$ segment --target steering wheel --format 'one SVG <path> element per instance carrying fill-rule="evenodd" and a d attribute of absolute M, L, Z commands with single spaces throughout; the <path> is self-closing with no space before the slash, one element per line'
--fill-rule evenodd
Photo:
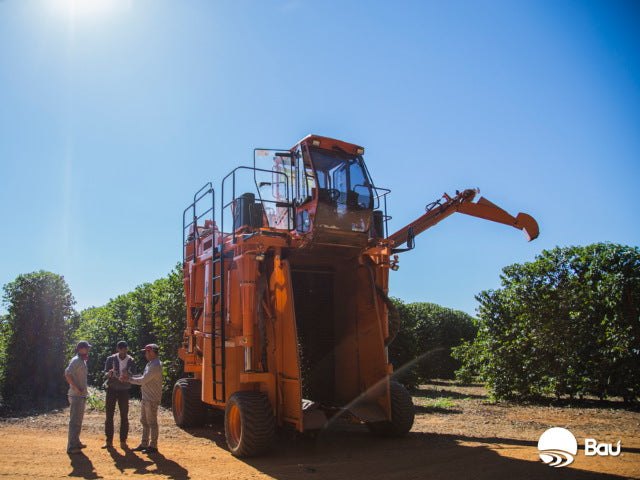
<path fill-rule="evenodd" d="M 330 188 L 332 189 L 327 189 L 327 192 L 331 201 L 335 201 L 336 200 L 340 197 L 341 193 L 338 189 L 336 189 Z"/>

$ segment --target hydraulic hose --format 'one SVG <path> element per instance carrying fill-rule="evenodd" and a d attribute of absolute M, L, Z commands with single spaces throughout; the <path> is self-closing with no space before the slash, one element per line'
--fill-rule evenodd
<path fill-rule="evenodd" d="M 393 302 L 389 298 L 382 288 L 376 285 L 376 290 L 384 302 L 387 307 L 388 311 L 389 331 L 389 335 L 384 343 L 387 348 L 395 339 L 399 331 L 400 327 L 400 318 L 399 313 L 396 308 Z"/>

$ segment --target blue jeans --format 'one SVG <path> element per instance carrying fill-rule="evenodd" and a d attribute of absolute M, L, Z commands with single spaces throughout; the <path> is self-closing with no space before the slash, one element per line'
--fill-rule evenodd
<path fill-rule="evenodd" d="M 68 397 L 70 405 L 70 414 L 68 434 L 68 441 L 67 450 L 77 449 L 80 448 L 80 440 L 79 438 L 82 426 L 86 403 L 86 397 L 74 396 L 69 395 Z"/>

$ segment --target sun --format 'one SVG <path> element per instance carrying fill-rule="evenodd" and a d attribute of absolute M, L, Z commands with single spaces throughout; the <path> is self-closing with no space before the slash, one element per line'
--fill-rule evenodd
<path fill-rule="evenodd" d="M 77 18 L 100 17 L 110 14 L 117 10 L 129 5 L 129 0 L 48 0 L 48 3 L 52 10 L 59 14 L 66 15 L 71 18 Z"/>

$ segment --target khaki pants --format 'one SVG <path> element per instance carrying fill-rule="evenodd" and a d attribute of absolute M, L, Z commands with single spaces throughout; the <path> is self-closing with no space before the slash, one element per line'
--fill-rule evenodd
<path fill-rule="evenodd" d="M 68 395 L 68 399 L 70 404 L 70 414 L 68 432 L 68 439 L 67 450 L 79 449 L 81 443 L 79 438 L 82 426 L 86 403 L 86 397 Z"/>
<path fill-rule="evenodd" d="M 159 406 L 159 402 L 154 402 L 146 400 L 142 400 L 141 405 L 141 423 L 143 428 L 141 446 L 157 448 L 159 431 L 158 426 L 157 415 Z"/>

